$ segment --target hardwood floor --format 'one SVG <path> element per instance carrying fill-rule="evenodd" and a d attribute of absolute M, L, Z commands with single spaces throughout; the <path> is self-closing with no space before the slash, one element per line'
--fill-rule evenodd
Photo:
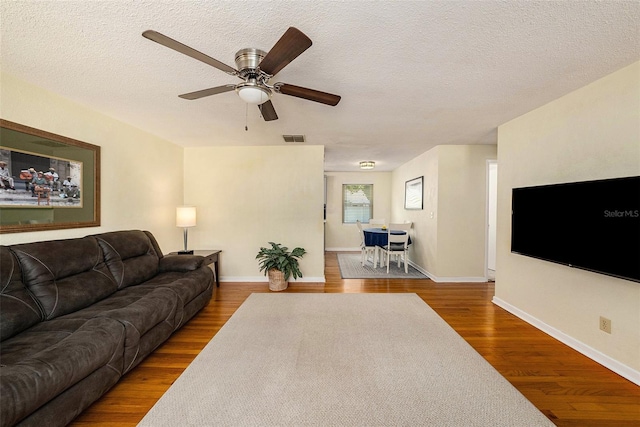
<path fill-rule="evenodd" d="M 494 290 L 493 284 L 436 284 L 429 280 L 373 279 L 341 279 L 336 254 L 327 252 L 325 270 L 326 284 L 293 284 L 285 292 L 369 293 L 384 292 L 409 292 L 418 294 L 471 345 L 553 422 L 559 426 L 640 426 L 640 388 L 491 303 Z M 254 292 L 269 292 L 266 283 L 223 283 L 215 292 L 210 304 L 108 392 L 75 420 L 71 426 L 135 426 L 249 295 Z"/>

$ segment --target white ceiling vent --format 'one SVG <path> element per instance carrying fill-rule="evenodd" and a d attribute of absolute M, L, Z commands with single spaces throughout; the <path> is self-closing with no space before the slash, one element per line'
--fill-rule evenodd
<path fill-rule="evenodd" d="M 303 135 L 283 135 L 283 138 L 285 142 L 290 142 L 301 143 L 305 142 L 305 136 Z"/>

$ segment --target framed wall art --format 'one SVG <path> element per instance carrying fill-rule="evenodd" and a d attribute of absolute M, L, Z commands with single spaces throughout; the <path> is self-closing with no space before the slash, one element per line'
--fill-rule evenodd
<path fill-rule="evenodd" d="M 95 145 L 65 137 L 5 120 L 0 119 L 0 204 L 0 233 L 22 232 L 100 226 L 100 147 Z"/>
<path fill-rule="evenodd" d="M 422 176 L 405 182 L 405 210 L 419 210 L 423 209 L 423 176 Z"/>

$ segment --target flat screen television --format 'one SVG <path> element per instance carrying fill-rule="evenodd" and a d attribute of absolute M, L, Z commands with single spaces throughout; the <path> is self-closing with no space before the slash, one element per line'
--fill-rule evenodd
<path fill-rule="evenodd" d="M 523 255 L 629 280 L 640 282 L 640 176 L 519 188 L 512 188 L 512 209 L 511 252 Z"/>

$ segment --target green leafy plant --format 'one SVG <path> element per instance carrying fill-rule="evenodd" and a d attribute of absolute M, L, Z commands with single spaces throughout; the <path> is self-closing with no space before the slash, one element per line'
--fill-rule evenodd
<path fill-rule="evenodd" d="M 298 247 L 289 252 L 287 247 L 285 247 L 280 244 L 272 242 L 269 242 L 272 248 L 261 247 L 255 259 L 259 260 L 260 271 L 264 271 L 265 277 L 270 269 L 276 269 L 280 271 L 284 274 L 285 282 L 291 275 L 295 279 L 303 276 L 299 268 L 298 259 L 302 257 L 306 252 L 305 249 Z"/>

